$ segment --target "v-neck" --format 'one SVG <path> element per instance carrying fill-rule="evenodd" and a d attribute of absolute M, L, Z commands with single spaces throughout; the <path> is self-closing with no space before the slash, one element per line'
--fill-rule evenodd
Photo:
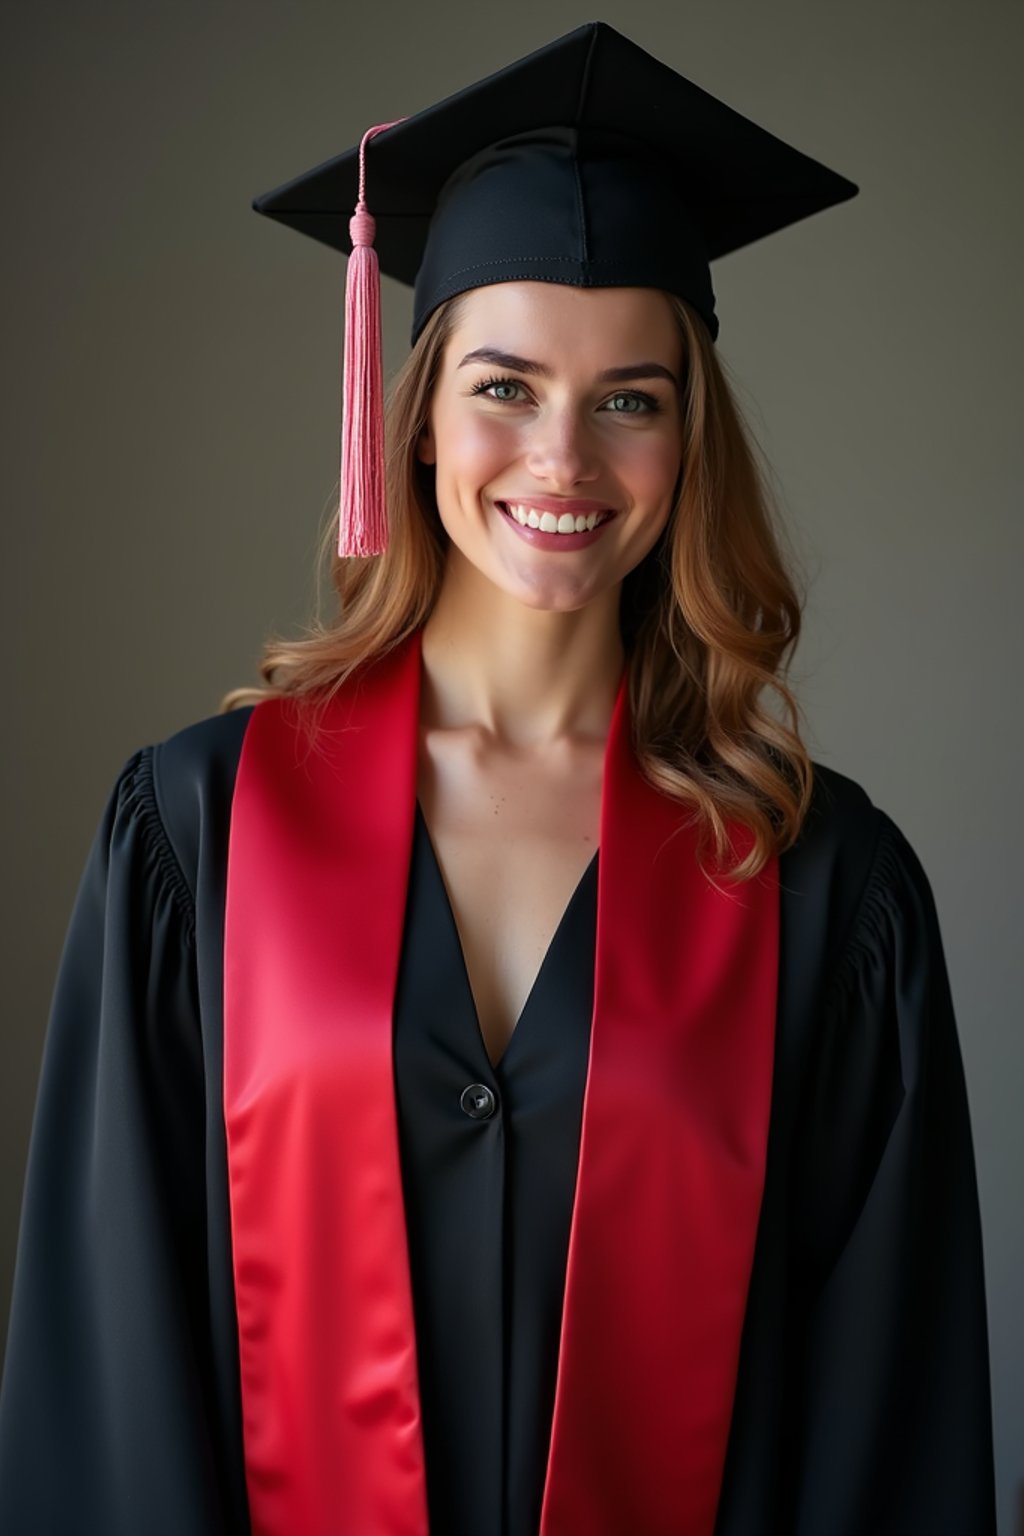
<path fill-rule="evenodd" d="M 420 802 L 416 800 L 416 818 L 426 846 L 441 895 L 454 948 L 458 955 L 465 993 L 476 1028 L 476 1034 L 480 1049 L 492 1072 L 496 1073 L 506 1069 L 510 1053 L 539 992 L 549 967 L 557 953 L 571 914 L 594 871 L 599 857 L 599 848 L 595 850 L 568 899 L 547 946 L 524 1002 L 503 1050 L 495 1062 L 491 1060 L 483 1032 L 460 933 L 443 873 Z"/>

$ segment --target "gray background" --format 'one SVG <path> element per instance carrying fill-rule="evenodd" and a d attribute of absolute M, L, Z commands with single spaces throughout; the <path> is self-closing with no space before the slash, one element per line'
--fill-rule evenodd
<path fill-rule="evenodd" d="M 7 642 L 3 960 L 7 1009 L 0 1038 L 0 1301 L 5 1318 L 30 1120 L 50 989 L 80 868 L 113 777 L 132 749 L 215 710 L 223 689 L 253 678 L 265 632 L 294 630 L 311 611 L 315 540 L 337 480 L 343 258 L 252 213 L 249 198 L 350 146 L 370 124 L 409 114 L 596 15 L 565 3 L 486 5 L 203 4 L 157 3 L 23 6 L 6 30 L 2 68 L 4 615 Z M 989 1300 L 1001 1527 L 1010 1536 L 1024 1476 L 1024 1338 L 1019 1191 L 1024 1159 L 1021 920 L 1021 577 L 1024 568 L 1019 476 L 1022 232 L 1021 7 L 993 0 L 695 1 L 674 8 L 638 0 L 597 14 L 734 106 L 862 185 L 861 197 L 717 264 L 721 350 L 773 470 L 812 591 L 794 673 L 814 757 L 858 779 L 918 848 L 936 894 L 959 1021 L 979 1170 Z M 410 294 L 385 280 L 386 366 L 395 367 L 408 347 Z"/>

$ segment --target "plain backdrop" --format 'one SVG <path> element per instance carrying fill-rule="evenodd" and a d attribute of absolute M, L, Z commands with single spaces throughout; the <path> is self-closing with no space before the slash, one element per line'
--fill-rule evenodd
<path fill-rule="evenodd" d="M 51 987 L 81 866 L 110 786 L 131 751 L 217 709 L 224 689 L 251 680 L 267 632 L 294 633 L 312 611 L 315 542 L 337 481 L 344 258 L 251 212 L 251 198 L 352 145 L 369 125 L 412 113 L 596 15 L 557 0 L 511 6 L 323 3 L 37 3 L 7 10 L 2 51 L 3 646 L 5 657 L 3 1018 L 0 1042 L 0 1302 L 6 1319 L 28 1136 Z M 772 470 L 811 594 L 793 672 L 813 757 L 857 779 L 914 843 L 935 889 L 959 1024 L 979 1172 L 988 1292 L 1001 1529 L 1008 1536 L 1020 1516 L 1024 1437 L 1021 1175 L 1024 1165 L 1021 762 L 1024 544 L 1020 477 L 1024 130 L 1020 86 L 1024 9 L 1008 0 L 694 0 L 678 7 L 637 0 L 597 15 L 741 111 L 861 185 L 861 196 L 715 264 L 722 354 Z M 387 369 L 407 352 L 411 293 L 384 280 Z"/>

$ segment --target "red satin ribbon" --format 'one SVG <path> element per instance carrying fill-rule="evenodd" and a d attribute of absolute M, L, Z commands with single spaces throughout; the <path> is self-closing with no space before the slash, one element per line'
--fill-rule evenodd
<path fill-rule="evenodd" d="M 224 1088 L 246 1468 L 253 1536 L 428 1536 L 425 1472 L 392 1060 L 392 1019 L 414 828 L 421 655 L 420 630 L 340 691 L 311 750 L 292 702 L 268 700 L 254 708 L 243 745 L 232 809 L 226 918 Z M 601 817 L 594 1014 L 566 1279 L 557 1385 L 540 1536 L 712 1536 L 720 1489 L 765 1170 L 775 1029 L 779 915 L 777 859 L 755 881 L 716 890 L 699 871 L 682 808 L 642 780 L 630 747 L 627 689 L 622 680 L 606 746 Z M 747 851 L 749 831 L 733 826 L 736 850 Z"/>

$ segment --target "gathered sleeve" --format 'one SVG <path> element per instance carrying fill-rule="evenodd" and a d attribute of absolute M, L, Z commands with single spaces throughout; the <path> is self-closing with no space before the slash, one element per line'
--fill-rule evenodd
<path fill-rule="evenodd" d="M 223 1536 L 225 1527 L 208 1411 L 211 1374 L 204 1208 L 204 1078 L 195 959 L 193 898 L 163 829 L 154 790 L 151 747 L 132 756 L 114 786 L 87 860 L 64 945 L 45 1043 L 28 1160 L 0 1414 L 0 1529 L 25 1536 L 102 1532 L 104 1536 Z"/>
<path fill-rule="evenodd" d="M 943 947 L 932 890 L 915 852 L 895 824 L 882 812 L 873 864 L 831 995 L 808 1093 L 803 1183 L 804 1272 L 810 1276 L 801 1377 L 800 1463 L 797 1472 L 795 1527 L 800 1536 L 989 1536 L 995 1529 L 989 1358 L 979 1205 L 965 1081 Z"/>

